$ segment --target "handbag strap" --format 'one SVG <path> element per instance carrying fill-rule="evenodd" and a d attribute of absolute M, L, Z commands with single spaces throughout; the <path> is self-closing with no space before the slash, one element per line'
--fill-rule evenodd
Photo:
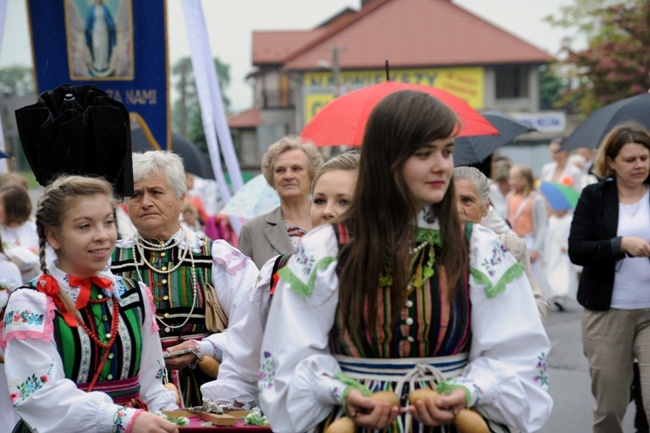
<path fill-rule="evenodd" d="M 512 221 L 509 223 L 513 226 L 523 211 L 526 205 L 527 205 L 531 198 L 533 198 L 535 194 L 534 192 L 531 192 L 520 204 L 516 211 Z"/>

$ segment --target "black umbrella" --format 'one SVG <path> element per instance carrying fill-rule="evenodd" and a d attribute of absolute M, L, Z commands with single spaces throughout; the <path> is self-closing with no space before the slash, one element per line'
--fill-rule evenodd
<path fill-rule="evenodd" d="M 513 141 L 520 135 L 529 132 L 536 131 L 536 129 L 526 124 L 507 114 L 499 112 L 482 112 L 481 114 L 499 131 L 499 135 L 481 135 L 460 137 L 455 139 L 454 160 L 454 166 L 464 166 L 478 163 L 482 161 L 494 152 L 497 148 Z"/>
<path fill-rule="evenodd" d="M 117 195 L 132 195 L 133 188 L 129 114 L 123 104 L 109 97 L 100 89 L 93 85 L 71 85 L 67 84 L 42 93 L 37 103 L 18 109 L 15 113 L 20 138 L 25 154 L 38 182 L 45 187 L 57 174 L 75 174 L 103 176 L 114 185 Z"/>
<path fill-rule="evenodd" d="M 179 155 L 183 160 L 186 172 L 191 173 L 201 178 L 208 179 L 215 179 L 213 171 L 208 158 L 206 157 L 196 145 L 176 133 L 172 133 L 171 151 Z M 133 152 L 145 152 L 153 149 L 145 135 L 144 131 L 140 128 L 133 130 L 131 134 Z"/>
<path fill-rule="evenodd" d="M 561 150 L 570 150 L 584 147 L 593 148 L 597 148 L 603 139 L 610 130 L 619 123 L 624 121 L 633 120 L 639 122 L 650 130 L 650 93 L 646 93 L 620 100 L 599 109 L 594 112 L 578 125 L 578 126 L 563 143 Z"/>

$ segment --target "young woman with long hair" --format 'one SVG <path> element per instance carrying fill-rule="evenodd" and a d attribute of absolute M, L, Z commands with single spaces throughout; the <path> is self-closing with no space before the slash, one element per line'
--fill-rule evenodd
<path fill-rule="evenodd" d="M 275 432 L 322 431 L 334 420 L 347 414 L 360 432 L 384 429 L 389 432 L 455 432 L 454 419 L 461 409 L 473 407 L 486 419 L 493 432 L 511 431 L 509 426 L 526 431 L 540 430 L 549 415 L 553 403 L 547 392 L 546 359 L 550 346 L 523 270 L 490 230 L 477 225 L 462 226 L 457 210 L 452 178 L 454 137 L 461 126 L 455 114 L 437 99 L 419 92 L 405 91 L 389 95 L 374 108 L 368 122 L 361 151 L 359 174 L 352 204 L 336 223 L 323 225 L 308 234 L 282 271 L 269 314 L 262 345 L 259 378 L 260 403 Z M 412 390 L 426 387 L 437 388 L 442 396 L 410 404 L 407 397 Z M 371 392 L 393 390 L 400 400 L 397 407 L 372 399 Z"/>

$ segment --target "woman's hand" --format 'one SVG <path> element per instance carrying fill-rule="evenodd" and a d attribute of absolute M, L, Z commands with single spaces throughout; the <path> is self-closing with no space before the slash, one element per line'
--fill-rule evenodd
<path fill-rule="evenodd" d="M 632 237 L 623 237 L 621 241 L 621 250 L 629 255 L 633 257 L 650 257 L 650 243 L 642 238 Z"/>
<path fill-rule="evenodd" d="M 531 263 L 535 263 L 537 261 L 538 257 L 538 253 L 535 251 L 530 251 L 529 254 L 530 261 Z"/>
<path fill-rule="evenodd" d="M 179 431 L 177 425 L 159 416 L 149 412 L 143 411 L 137 415 L 133 421 L 131 429 L 131 433 L 178 433 Z"/>
<path fill-rule="evenodd" d="M 415 405 L 409 406 L 409 411 L 412 416 L 420 422 L 428 426 L 435 426 L 449 424 L 453 421 L 458 411 L 465 408 L 466 404 L 465 392 L 460 389 L 454 389 L 447 395 L 442 395 L 435 400 L 428 398 L 425 400 L 416 402 Z"/>
<path fill-rule="evenodd" d="M 165 358 L 165 364 L 168 369 L 173 370 L 181 370 L 186 367 L 198 361 L 198 349 L 194 341 L 189 340 L 181 343 L 177 345 L 167 348 L 165 352 L 173 352 L 180 351 L 186 349 L 194 349 L 194 353 L 185 354 L 180 356 Z"/>
<path fill-rule="evenodd" d="M 348 415 L 353 421 L 356 426 L 380 430 L 390 426 L 401 412 L 401 407 L 392 407 L 387 403 L 383 403 L 364 396 L 358 389 L 352 389 L 348 395 L 346 401 L 346 406 Z"/>

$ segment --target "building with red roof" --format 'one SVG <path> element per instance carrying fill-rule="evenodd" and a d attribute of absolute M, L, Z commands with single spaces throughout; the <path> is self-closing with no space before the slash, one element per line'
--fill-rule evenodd
<path fill-rule="evenodd" d="M 540 111 L 540 67 L 554 61 L 551 55 L 455 4 L 450 0 L 363 0 L 360 11 L 346 9 L 312 30 L 298 31 L 257 31 L 253 33 L 253 65 L 255 69 L 249 76 L 254 88 L 254 109 L 259 111 L 256 124 L 241 125 L 241 117 L 251 118 L 248 111 L 230 118 L 230 128 L 238 129 L 242 148 L 248 148 L 242 161 L 243 165 L 258 165 L 266 148 L 285 134 L 298 134 L 318 110 L 337 95 L 386 80 L 385 61 L 389 66 L 390 79 L 440 87 L 460 97 L 478 110 L 493 110 L 515 113 L 535 113 Z"/>

